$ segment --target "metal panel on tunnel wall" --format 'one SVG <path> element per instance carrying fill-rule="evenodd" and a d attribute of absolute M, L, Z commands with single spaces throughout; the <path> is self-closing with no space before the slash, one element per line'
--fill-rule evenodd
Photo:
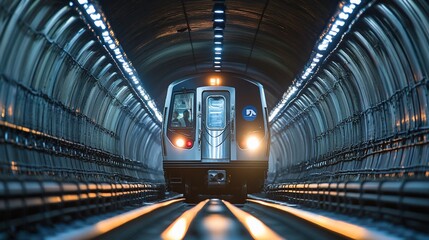
<path fill-rule="evenodd" d="M 277 158 L 270 161 L 277 167 L 271 170 L 269 182 L 308 181 L 359 180 L 392 177 L 427 177 L 429 170 L 428 164 L 429 158 L 429 119 L 428 77 L 429 69 L 429 49 L 426 45 L 429 41 L 429 4 L 425 1 L 376 1 L 358 19 L 339 45 L 296 98 L 291 101 L 281 117 L 272 124 L 273 138 L 271 152 Z"/>

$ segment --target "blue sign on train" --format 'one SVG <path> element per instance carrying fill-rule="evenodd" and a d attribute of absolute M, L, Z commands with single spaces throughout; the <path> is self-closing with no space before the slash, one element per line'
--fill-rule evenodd
<path fill-rule="evenodd" d="M 251 105 L 247 105 L 249 106 L 244 107 L 242 111 L 242 115 L 244 119 L 244 120 L 249 121 L 254 121 L 256 119 L 257 115 L 257 111 L 255 107 Z"/>

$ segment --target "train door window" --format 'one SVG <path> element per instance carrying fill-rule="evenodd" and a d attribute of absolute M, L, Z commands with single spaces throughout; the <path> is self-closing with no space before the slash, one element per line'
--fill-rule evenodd
<path fill-rule="evenodd" d="M 211 96 L 207 98 L 207 128 L 212 130 L 219 129 L 224 129 L 226 125 L 226 113 L 225 98 L 222 96 Z"/>
<path fill-rule="evenodd" d="M 174 98 L 172 107 L 172 111 L 170 115 L 170 122 L 169 126 L 173 128 L 188 128 L 194 126 L 194 93 L 178 93 L 174 95 Z"/>

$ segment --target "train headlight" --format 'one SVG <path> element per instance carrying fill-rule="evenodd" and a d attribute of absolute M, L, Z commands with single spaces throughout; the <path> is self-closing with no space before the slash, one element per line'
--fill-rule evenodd
<path fill-rule="evenodd" d="M 177 140 L 176 138 L 175 145 L 178 147 L 183 148 L 185 145 L 185 140 L 182 138 L 178 138 Z"/>
<path fill-rule="evenodd" d="M 251 150 L 257 149 L 259 147 L 260 143 L 259 139 L 255 136 L 249 136 L 246 140 L 246 147 Z"/>
<path fill-rule="evenodd" d="M 174 143 L 176 147 L 182 148 L 186 148 L 189 149 L 193 147 L 193 141 L 189 139 L 179 138 L 177 138 Z"/>

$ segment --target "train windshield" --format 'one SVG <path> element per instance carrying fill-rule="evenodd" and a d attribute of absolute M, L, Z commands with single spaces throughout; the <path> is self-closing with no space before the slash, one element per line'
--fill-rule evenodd
<path fill-rule="evenodd" d="M 174 98 L 172 107 L 172 111 L 170 115 L 170 127 L 175 128 L 186 128 L 193 127 L 194 123 L 194 93 L 178 93 L 174 95 Z"/>
<path fill-rule="evenodd" d="M 207 120 L 207 128 L 210 129 L 224 129 L 226 125 L 226 115 L 225 98 L 222 96 L 212 96 L 207 99 L 207 107 L 208 111 Z"/>

